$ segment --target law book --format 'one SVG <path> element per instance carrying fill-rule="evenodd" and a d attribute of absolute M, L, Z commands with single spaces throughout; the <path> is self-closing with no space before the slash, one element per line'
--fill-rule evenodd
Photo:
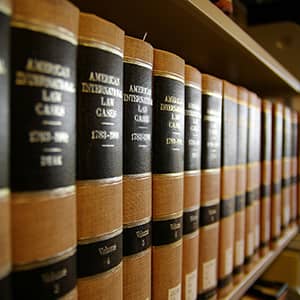
<path fill-rule="evenodd" d="M 222 106 L 222 80 L 206 74 L 202 74 L 202 142 L 201 165 L 201 187 L 199 233 L 199 252 L 198 275 L 198 299 L 217 299 L 217 278 L 218 256 L 219 234 L 220 199 L 221 149 L 221 128 Z"/>
<path fill-rule="evenodd" d="M 257 96 L 252 92 L 248 92 L 248 123 L 247 146 L 247 173 L 246 196 L 246 208 L 245 212 L 246 216 L 245 233 L 245 258 L 244 262 L 245 266 L 245 271 L 248 272 L 251 270 L 253 263 L 254 250 L 255 228 L 255 207 L 254 203 L 257 198 L 256 182 L 256 178 L 258 175 L 258 162 L 256 161 L 255 148 L 255 143 L 259 141 L 256 140 L 257 133 L 257 129 L 255 125 L 257 112 L 256 103 Z"/>
<path fill-rule="evenodd" d="M 152 300 L 172 299 L 177 300 L 181 299 L 182 259 L 182 226 L 183 204 L 184 172 L 184 65 L 184 60 L 174 54 L 162 50 L 154 49 L 153 80 L 153 132 L 152 191 L 152 286 Z"/>
<path fill-rule="evenodd" d="M 75 151 L 76 63 L 77 37 L 79 10 L 69 2 L 64 0 L 53 1 L 15 0 L 12 7 L 11 36 L 11 138 L 10 178 L 12 194 L 11 205 L 12 215 L 13 299 L 77 299 L 76 280 L 76 209 L 75 186 Z"/>
<path fill-rule="evenodd" d="M 297 223 L 299 226 L 300 222 L 300 147 L 298 144 L 297 152 L 297 189 L 298 196 L 297 197 Z M 298 143 L 300 142 L 300 114 L 298 111 L 297 114 L 298 118 L 297 133 Z"/>
<path fill-rule="evenodd" d="M 292 139 L 291 144 L 292 142 L 291 157 L 291 204 L 290 202 L 291 208 L 291 223 L 293 224 L 296 222 L 297 218 L 298 194 L 297 187 L 298 177 L 297 179 L 298 167 L 297 169 L 298 163 L 298 159 L 297 155 L 298 149 L 298 115 L 296 111 L 292 111 L 292 118 L 291 116 L 292 124 Z"/>
<path fill-rule="evenodd" d="M 282 158 L 282 188 L 281 195 L 282 193 L 281 222 L 281 228 L 283 232 L 287 229 L 290 222 L 291 214 L 291 163 L 292 129 L 292 125 L 291 118 L 292 116 L 290 107 L 284 106 L 283 111 L 283 125 Z"/>
<path fill-rule="evenodd" d="M 282 197 L 281 193 L 282 183 L 282 153 L 283 131 L 283 105 L 277 101 L 272 104 L 272 163 L 271 170 L 272 168 L 271 177 L 272 177 L 271 182 L 271 237 L 271 248 L 276 248 L 279 237 L 280 239 L 281 229 L 281 201 Z"/>
<path fill-rule="evenodd" d="M 202 84 L 201 77 L 201 73 L 193 67 L 185 64 L 185 126 L 184 161 L 184 201 L 183 224 L 183 264 L 182 287 L 182 300 L 193 300 L 197 298 L 198 255 L 199 243 L 199 218 L 200 196 L 200 177 L 201 155 L 201 121 L 202 97 L 201 88 Z"/>
<path fill-rule="evenodd" d="M 152 204 L 152 185 L 151 162 L 152 138 L 152 79 L 153 57 L 153 49 L 151 45 L 139 39 L 127 36 L 125 36 L 124 53 L 123 113 L 123 145 L 124 149 L 123 154 L 123 212 L 123 297 L 128 300 L 143 299 L 151 299 L 151 226 Z"/>
<path fill-rule="evenodd" d="M 261 208 L 261 216 L 260 221 L 261 225 L 260 240 L 261 253 L 263 257 L 268 252 L 269 248 L 270 237 L 271 231 L 271 182 L 272 178 L 271 176 L 272 142 L 272 103 L 267 100 L 262 100 L 262 109 L 261 144 Z"/>
<path fill-rule="evenodd" d="M 255 191 L 253 200 L 254 208 L 255 221 L 254 222 L 254 260 L 255 262 L 259 259 L 260 255 L 260 240 L 261 226 L 260 224 L 261 220 L 260 215 L 261 217 L 261 208 L 260 210 L 261 204 L 261 138 L 262 116 L 261 114 L 262 110 L 262 101 L 257 95 L 254 103 L 255 109 L 255 120 L 254 124 L 255 128 L 254 149 L 254 153 L 255 157 L 254 164 L 255 175 L 253 179 L 254 179 L 254 191 Z"/>
<path fill-rule="evenodd" d="M 0 254 L 0 299 L 7 300 L 11 299 L 10 279 L 11 263 L 10 216 L 10 207 L 9 176 L 9 98 L 9 43 L 10 25 L 11 5 L 10 1 L 2 0 L 0 2 L 0 83 L 0 161 Z"/>
<path fill-rule="evenodd" d="M 222 117 L 221 156 L 221 190 L 220 213 L 219 245 L 218 282 L 218 295 L 220 298 L 224 297 L 229 293 L 233 286 L 233 279 L 232 275 L 233 267 L 233 261 L 234 241 L 235 217 L 236 181 L 237 147 L 237 132 L 238 124 L 237 120 L 238 116 L 238 105 L 237 101 L 238 94 L 238 90 L 236 86 L 226 81 L 223 81 Z"/>
<path fill-rule="evenodd" d="M 122 240 L 123 213 L 122 204 L 122 184 L 123 106 L 123 67 L 124 33 L 120 28 L 113 24 L 92 14 L 81 13 L 79 24 L 79 42 L 77 58 L 77 207 L 78 245 L 77 249 L 78 287 L 79 299 L 122 299 Z"/>
<path fill-rule="evenodd" d="M 235 211 L 234 247 L 234 267 L 233 271 L 234 277 L 234 282 L 237 283 L 243 278 L 244 269 L 245 247 L 245 213 L 246 195 L 247 173 L 247 146 L 248 124 L 248 91 L 242 87 L 238 87 L 238 107 L 237 136 L 237 157 L 236 180 L 236 188 Z"/>

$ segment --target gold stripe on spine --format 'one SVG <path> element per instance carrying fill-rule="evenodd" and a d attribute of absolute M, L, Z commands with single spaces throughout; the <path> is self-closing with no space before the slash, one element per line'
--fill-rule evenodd
<path fill-rule="evenodd" d="M 52 264 L 57 263 L 75 254 L 76 252 L 76 247 L 72 247 L 60 253 L 59 253 L 53 257 L 40 261 L 38 260 L 30 263 L 20 264 L 14 265 L 13 268 L 14 271 L 24 271 L 42 267 L 47 266 Z"/>
<path fill-rule="evenodd" d="M 199 169 L 200 170 L 196 170 L 184 171 L 184 175 L 186 176 L 199 175 L 201 174 L 201 170 Z"/>
<path fill-rule="evenodd" d="M 217 199 L 213 199 L 208 201 L 205 201 L 205 203 L 201 204 L 201 207 L 209 207 L 211 206 L 220 204 L 220 201 L 218 197 Z"/>
<path fill-rule="evenodd" d="M 184 85 L 184 78 L 175 73 L 167 72 L 166 71 L 154 70 L 153 72 L 153 76 L 157 76 L 164 77 L 179 81 L 183 83 Z"/>
<path fill-rule="evenodd" d="M 123 58 L 123 53 L 121 49 L 114 46 L 110 44 L 103 41 L 99 42 L 98 40 L 90 38 L 83 37 L 79 36 L 79 45 L 82 46 L 100 49 L 101 50 L 106 51 L 119 56 L 122 58 Z"/>
<path fill-rule="evenodd" d="M 116 272 L 118 272 L 121 267 L 122 267 L 123 263 L 121 260 L 120 264 L 119 264 L 111 269 L 108 270 L 104 272 L 93 275 L 87 277 L 77 278 L 77 280 L 82 282 L 85 281 L 90 281 L 91 279 L 95 279 L 103 277 L 105 277 L 109 276 L 109 274 Z"/>
<path fill-rule="evenodd" d="M 146 218 L 136 221 L 126 224 L 123 224 L 123 228 L 127 228 L 125 229 L 132 228 L 138 226 L 139 226 L 149 223 L 151 221 L 151 217 L 146 217 Z"/>
<path fill-rule="evenodd" d="M 26 194 L 31 195 L 47 195 L 47 200 L 46 198 L 42 199 L 43 200 L 39 199 L 33 200 L 37 202 L 53 200 L 60 200 L 59 197 L 66 196 L 69 194 L 73 194 L 75 191 L 75 184 L 71 186 L 63 187 L 54 189 L 38 191 L 31 191 L 19 192 L 19 191 L 16 193 L 17 197 L 14 197 L 14 202 L 22 203 L 26 203 L 28 202 L 32 203 L 32 198 L 25 199 L 21 196 Z"/>
<path fill-rule="evenodd" d="M 12 21 L 11 22 L 11 26 L 16 28 L 25 29 L 29 30 L 46 34 L 66 41 L 74 45 L 77 45 L 77 40 L 75 35 L 70 31 L 62 27 L 48 23 L 42 22 L 36 19 L 30 19 L 26 18 L 26 19 L 21 16 L 15 15 Z"/>
<path fill-rule="evenodd" d="M 78 244 L 80 245 L 84 245 L 98 242 L 107 240 L 112 238 L 122 233 L 122 227 L 120 228 L 118 228 L 111 232 L 102 234 L 98 236 L 88 237 L 82 237 L 78 240 Z"/>
<path fill-rule="evenodd" d="M 0 201 L 5 200 L 8 195 L 9 195 L 10 191 L 8 188 L 4 188 L 0 189 Z"/>
<path fill-rule="evenodd" d="M 202 91 L 201 87 L 195 83 L 191 81 L 185 81 L 185 86 L 191 87 L 200 91 Z"/>
<path fill-rule="evenodd" d="M 165 221 L 175 219 L 183 216 L 183 211 L 182 211 L 175 213 L 165 216 L 158 218 L 152 218 L 153 221 Z"/>
<path fill-rule="evenodd" d="M 217 98 L 222 99 L 222 95 L 218 93 L 212 92 L 209 90 L 204 90 L 206 89 L 202 90 L 202 94 L 205 95 L 212 96 Z"/>
<path fill-rule="evenodd" d="M 2 13 L 6 15 L 11 15 L 11 11 L 12 12 L 10 7 L 6 5 L 5 4 L 0 2 L 0 13 Z"/>
<path fill-rule="evenodd" d="M 130 56 L 125 56 L 124 59 L 124 63 L 127 63 L 137 65 L 152 70 L 153 65 L 148 62 L 135 58 L 129 57 Z"/>
<path fill-rule="evenodd" d="M 123 178 L 142 178 L 150 176 L 152 176 L 152 173 L 150 172 L 145 172 L 147 173 L 133 174 L 129 174 L 123 175 Z"/>
<path fill-rule="evenodd" d="M 221 168 L 216 168 L 212 169 L 203 169 L 202 168 L 201 173 L 211 173 L 218 174 L 221 170 Z"/>
<path fill-rule="evenodd" d="M 237 98 L 232 97 L 228 95 L 224 94 L 224 99 L 227 100 L 237 103 L 239 103 Z"/>
<path fill-rule="evenodd" d="M 117 176 L 119 177 L 114 177 L 99 179 L 93 179 L 81 180 L 77 180 L 77 183 L 85 184 L 94 183 L 105 184 L 121 182 L 123 178 L 123 176 Z"/>
<path fill-rule="evenodd" d="M 184 176 L 184 172 L 178 172 L 176 173 L 164 173 L 160 174 L 152 173 L 152 176 L 161 177 L 169 176 L 178 177 L 182 177 Z"/>
<path fill-rule="evenodd" d="M 184 208 L 184 213 L 189 212 L 191 212 L 200 208 L 199 204 L 186 208 Z"/>

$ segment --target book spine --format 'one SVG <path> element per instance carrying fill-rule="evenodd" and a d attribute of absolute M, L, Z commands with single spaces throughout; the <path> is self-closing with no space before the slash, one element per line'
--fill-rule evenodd
<path fill-rule="evenodd" d="M 298 170 L 297 168 L 298 160 L 297 156 L 298 146 L 298 115 L 296 111 L 292 111 L 292 140 L 291 161 L 291 222 L 295 224 L 297 217 L 297 203 L 298 199 L 297 184 L 297 174 Z"/>
<path fill-rule="evenodd" d="M 198 299 L 217 299 L 217 278 L 218 256 L 219 232 L 220 200 L 220 178 L 221 156 L 221 127 L 222 105 L 222 80 L 216 78 L 206 74 L 202 76 L 202 144 L 201 167 L 201 187 L 200 210 L 199 233 L 198 293 Z"/>
<path fill-rule="evenodd" d="M 239 282 L 243 275 L 243 267 L 245 255 L 245 209 L 246 199 L 247 167 L 247 133 L 248 123 L 248 93 L 246 89 L 239 87 L 238 90 L 238 111 L 237 150 L 237 159 L 236 182 L 236 191 L 235 214 L 235 227 L 234 234 L 235 232 L 234 245 L 234 270 L 233 268 L 234 280 L 235 282 Z"/>
<path fill-rule="evenodd" d="M 147 43 L 141 40 L 125 36 L 124 60 L 123 109 L 124 113 L 123 124 L 123 143 L 124 147 L 123 158 L 123 171 L 124 175 L 123 188 L 123 261 L 123 289 L 124 299 L 130 300 L 151 298 L 151 231 L 152 197 L 151 155 L 152 143 L 152 80 L 153 48 Z"/>
<path fill-rule="evenodd" d="M 297 223 L 299 226 L 300 222 L 300 148 L 299 144 L 298 144 L 297 151 L 296 156 L 297 154 L 297 194 L 298 192 L 297 199 Z M 298 119 L 297 130 L 297 135 L 298 143 L 300 142 L 300 114 L 298 111 L 297 115 Z"/>
<path fill-rule="evenodd" d="M 11 298 L 10 278 L 11 264 L 10 215 L 9 186 L 9 147 L 9 47 L 10 19 L 11 11 L 10 2 L 1 0 L 0 3 L 0 66 L 0 144 L 0 254 L 0 298 L 4 300 L 10 300 Z"/>
<path fill-rule="evenodd" d="M 182 257 L 183 192 L 184 182 L 184 75 L 184 61 L 176 55 L 160 50 L 154 50 L 153 82 L 153 159 L 152 164 L 153 180 L 152 239 L 152 300 L 160 299 L 177 300 L 181 299 Z"/>
<path fill-rule="evenodd" d="M 255 160 L 254 167 L 255 171 L 254 184 L 255 196 L 253 204 L 254 204 L 254 213 L 255 217 L 254 230 L 254 261 L 258 261 L 260 254 L 259 247 L 260 249 L 260 239 L 261 227 L 260 222 L 261 208 L 260 210 L 261 204 L 261 147 L 261 120 L 262 106 L 261 99 L 256 96 L 254 106 L 255 104 L 255 123 L 254 121 L 255 129 L 254 150 L 255 156 Z"/>
<path fill-rule="evenodd" d="M 283 113 L 283 141 L 282 148 L 283 146 L 282 159 L 282 196 L 281 219 L 281 228 L 284 232 L 286 230 L 290 222 L 291 214 L 291 182 L 290 180 L 291 176 L 291 146 L 292 136 L 291 109 L 285 106 Z"/>
<path fill-rule="evenodd" d="M 76 282 L 76 215 L 75 182 L 75 134 L 76 54 L 78 20 L 79 10 L 66 0 L 54 1 L 14 0 L 13 5 L 11 27 L 11 161 L 12 217 L 13 287 L 13 299 L 77 299 Z"/>
<path fill-rule="evenodd" d="M 257 165 L 256 161 L 255 148 L 256 136 L 257 134 L 255 125 L 256 119 L 256 109 L 255 104 L 256 96 L 253 92 L 249 92 L 248 97 L 248 123 L 247 156 L 247 180 L 246 203 L 246 214 L 245 237 L 245 269 L 247 272 L 251 269 L 253 260 L 254 252 L 254 246 L 255 224 L 255 208 L 254 203 L 257 198 L 257 193 L 255 181 L 257 176 Z"/>
<path fill-rule="evenodd" d="M 78 276 L 78 293 L 80 299 L 122 299 L 122 293 L 122 193 L 122 146 L 123 142 L 122 133 L 123 97 L 123 64 L 124 32 L 115 25 L 93 15 L 81 13 L 79 25 L 79 41 L 77 61 L 78 74 L 77 79 L 78 88 L 77 93 L 77 202 L 78 236 L 77 258 Z"/>
<path fill-rule="evenodd" d="M 219 252 L 218 277 L 219 297 L 224 297 L 229 293 L 233 286 L 232 274 L 233 268 L 234 229 L 235 214 L 236 182 L 237 147 L 237 130 L 238 126 L 237 119 L 238 118 L 237 111 L 238 106 L 237 101 L 237 87 L 223 80 L 222 120 L 222 134 L 221 157 L 221 191 L 220 214 Z"/>
<path fill-rule="evenodd" d="M 192 67 L 186 64 L 185 69 L 185 126 L 184 169 L 184 201 L 183 224 L 183 265 L 182 288 L 182 300 L 193 300 L 197 298 L 198 255 L 199 241 L 199 218 L 200 196 L 200 177 L 201 155 L 201 111 L 202 105 L 201 101 L 202 97 L 201 88 L 201 73 Z"/>
<path fill-rule="evenodd" d="M 263 100 L 262 105 L 262 115 L 261 138 L 261 220 L 260 218 L 261 225 L 261 237 L 260 242 L 261 252 L 264 256 L 268 251 L 270 238 L 271 228 L 271 170 L 272 148 L 272 103 L 266 100 Z"/>
<path fill-rule="evenodd" d="M 271 203 L 271 247 L 275 248 L 281 232 L 281 203 L 282 195 L 281 197 L 282 181 L 282 153 L 283 131 L 283 107 L 281 103 L 275 103 L 273 104 L 272 113 L 273 120 L 272 125 L 272 180 Z"/>

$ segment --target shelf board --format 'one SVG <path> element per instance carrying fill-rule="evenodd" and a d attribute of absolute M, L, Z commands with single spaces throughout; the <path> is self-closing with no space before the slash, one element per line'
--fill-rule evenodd
<path fill-rule="evenodd" d="M 202 72 L 208 73 L 230 81 L 235 84 L 242 85 L 256 92 L 261 96 L 270 96 L 289 95 L 300 92 L 300 82 L 244 31 L 228 17 L 207 0 L 106 0 L 102 1 L 90 0 L 70 0 L 83 11 L 93 13 L 118 25 L 125 30 L 126 34 L 140 38 L 147 32 L 147 40 L 155 47 L 174 52 L 185 59 L 187 63 L 196 67 Z"/>
<path fill-rule="evenodd" d="M 226 297 L 221 300 L 237 300 L 241 298 L 253 284 L 264 272 L 289 243 L 295 236 L 298 232 L 298 227 L 294 226 L 293 228 L 288 229 L 284 237 L 279 240 L 277 248 L 271 251 L 265 256 L 259 260 L 259 261 L 250 272 L 246 274 L 241 282 L 236 285 L 231 293 Z"/>

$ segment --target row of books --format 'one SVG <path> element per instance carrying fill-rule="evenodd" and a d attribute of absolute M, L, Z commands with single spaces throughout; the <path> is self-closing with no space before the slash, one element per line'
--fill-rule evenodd
<path fill-rule="evenodd" d="M 223 80 L 201 73 L 174 54 L 153 48 L 147 42 L 128 36 L 117 26 L 92 14 L 82 13 L 69 1 L 0 0 L 0 289 L 0 299 L 84 299 L 177 300 L 214 299 L 225 296 L 270 246 L 276 247 L 276 242 L 289 226 L 296 221 L 299 209 L 297 197 L 298 179 L 298 114 L 282 104 L 263 101 L 254 93 Z"/>

